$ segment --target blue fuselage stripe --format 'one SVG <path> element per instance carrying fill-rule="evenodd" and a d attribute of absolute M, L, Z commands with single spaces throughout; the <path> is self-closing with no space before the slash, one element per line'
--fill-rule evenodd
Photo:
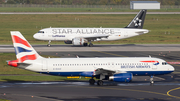
<path fill-rule="evenodd" d="M 42 73 L 51 75 L 64 76 L 83 76 L 92 77 L 93 76 L 93 72 L 40 72 Z M 131 73 L 135 76 L 140 76 L 155 75 L 159 75 L 168 74 L 174 71 L 127 71 L 127 73 Z"/>

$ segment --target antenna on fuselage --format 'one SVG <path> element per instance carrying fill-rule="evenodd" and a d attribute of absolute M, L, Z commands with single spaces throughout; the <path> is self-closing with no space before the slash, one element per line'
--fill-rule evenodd
<path fill-rule="evenodd" d="M 151 58 L 151 55 L 149 55 L 149 58 Z"/>

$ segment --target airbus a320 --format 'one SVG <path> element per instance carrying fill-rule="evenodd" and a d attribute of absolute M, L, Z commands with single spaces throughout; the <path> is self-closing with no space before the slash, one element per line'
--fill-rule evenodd
<path fill-rule="evenodd" d="M 81 46 L 93 46 L 92 42 L 95 41 L 110 41 L 123 39 L 132 37 L 148 33 L 149 31 L 146 29 L 142 29 L 143 27 L 144 22 L 146 14 L 146 10 L 141 10 L 134 18 L 129 24 L 129 25 L 124 28 L 48 28 L 42 29 L 37 33 L 33 35 L 34 38 L 38 40 L 40 40 L 49 41 L 47 45 L 48 46 L 50 46 L 51 41 L 63 41 L 67 44 L 71 44 Z"/>

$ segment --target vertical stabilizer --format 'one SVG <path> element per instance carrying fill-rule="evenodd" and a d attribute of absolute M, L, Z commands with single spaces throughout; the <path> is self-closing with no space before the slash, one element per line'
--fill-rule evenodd
<path fill-rule="evenodd" d="M 10 31 L 11 35 L 15 51 L 17 59 L 18 60 L 12 60 L 17 62 L 20 63 L 21 63 L 25 61 L 26 60 L 36 60 L 38 58 L 42 58 L 34 49 L 29 43 L 23 36 L 19 31 L 11 31 L 11 33 Z"/>
<path fill-rule="evenodd" d="M 145 9 L 141 10 L 140 11 L 129 24 L 129 25 L 124 28 L 137 28 L 142 29 L 143 27 L 144 22 L 147 10 L 143 10 Z"/>

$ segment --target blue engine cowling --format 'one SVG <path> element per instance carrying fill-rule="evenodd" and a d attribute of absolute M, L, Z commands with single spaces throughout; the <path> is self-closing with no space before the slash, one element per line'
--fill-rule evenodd
<path fill-rule="evenodd" d="M 132 73 L 121 73 L 119 74 L 114 74 L 114 75 L 109 77 L 109 81 L 110 80 L 117 82 L 130 82 L 131 81 L 133 77 Z"/>

